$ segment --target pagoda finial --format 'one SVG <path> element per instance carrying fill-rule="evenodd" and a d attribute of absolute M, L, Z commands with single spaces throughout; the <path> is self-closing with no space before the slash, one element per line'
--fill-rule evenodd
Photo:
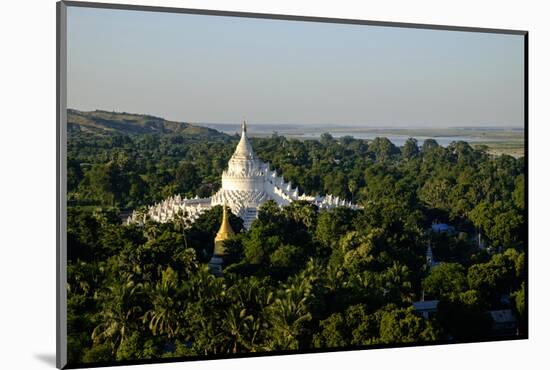
<path fill-rule="evenodd" d="M 431 244 L 429 241 L 426 253 L 426 261 L 429 267 L 431 267 L 435 265 L 435 262 L 432 249 Z"/>
<path fill-rule="evenodd" d="M 227 208 L 225 198 L 222 206 L 223 210 L 222 217 L 222 224 L 226 224 L 227 222 Z"/>
<path fill-rule="evenodd" d="M 234 232 L 230 226 L 225 197 L 223 199 L 223 208 L 222 221 L 219 229 L 215 238 L 215 242 L 214 255 L 221 256 L 226 254 L 225 248 L 223 242 L 229 238 Z"/>
<path fill-rule="evenodd" d="M 246 134 L 247 130 L 246 124 L 246 120 L 243 120 L 243 122 L 241 126 L 242 132 L 244 134 Z"/>
<path fill-rule="evenodd" d="M 222 223 L 223 225 L 226 221 L 227 223 L 227 214 L 226 199 L 225 194 L 224 192 L 222 197 L 223 199 L 222 207 L 223 211 L 222 216 Z"/>

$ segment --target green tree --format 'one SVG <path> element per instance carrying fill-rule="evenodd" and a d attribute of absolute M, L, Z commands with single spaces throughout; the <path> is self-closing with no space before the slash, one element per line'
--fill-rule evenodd
<path fill-rule="evenodd" d="M 140 306 L 142 287 L 140 283 L 136 284 L 132 279 L 132 275 L 127 275 L 125 279 L 116 282 L 105 291 L 101 293 L 100 300 L 102 309 L 99 316 L 99 323 L 93 331 L 91 336 L 95 346 L 106 342 L 110 347 L 112 355 L 116 354 L 118 346 L 126 340 L 136 328 L 137 317 L 142 310 Z"/>
<path fill-rule="evenodd" d="M 523 210 L 525 207 L 525 190 L 524 175 L 522 174 L 515 179 L 515 186 L 513 194 L 513 198 L 515 206 L 519 209 Z"/>
<path fill-rule="evenodd" d="M 435 341 L 437 339 L 437 333 L 432 325 L 413 313 L 413 307 L 407 308 L 387 308 L 382 315 L 380 323 L 380 342 L 397 344 L 404 343 L 414 343 Z"/>
<path fill-rule="evenodd" d="M 466 290 L 467 286 L 466 272 L 463 266 L 457 263 L 442 263 L 432 268 L 428 276 L 423 280 L 422 285 L 425 294 L 429 297 L 439 298 L 444 297 L 453 297 Z"/>
<path fill-rule="evenodd" d="M 377 161 L 387 161 L 391 159 L 395 156 L 400 153 L 399 149 L 388 139 L 383 137 L 377 137 L 370 143 L 369 147 L 369 151 L 373 154 Z"/>
<path fill-rule="evenodd" d="M 314 293 L 314 287 L 316 279 L 315 272 L 316 266 L 309 262 L 307 268 L 299 274 L 292 277 L 278 290 L 273 303 L 266 308 L 267 317 L 271 327 L 266 346 L 267 350 L 279 350 L 298 349 L 303 348 L 305 340 L 309 332 L 308 326 L 313 317 L 312 311 L 317 299 Z"/>
<path fill-rule="evenodd" d="M 193 163 L 188 161 L 182 161 L 179 165 L 175 172 L 175 181 L 177 185 L 177 191 L 184 194 L 187 193 L 192 193 L 195 188 L 200 184 L 200 180 L 197 169 Z"/>
<path fill-rule="evenodd" d="M 179 290 L 180 282 L 178 278 L 178 274 L 172 268 L 168 267 L 162 273 L 162 278 L 153 286 L 149 288 L 147 293 L 152 304 L 152 308 L 143 314 L 143 323 L 147 324 L 153 335 L 165 335 L 169 338 L 172 338 L 178 334 L 180 322 L 180 315 L 182 304 Z"/>
<path fill-rule="evenodd" d="M 434 179 L 426 182 L 423 187 L 419 191 L 418 196 L 420 200 L 424 202 L 428 207 L 442 209 L 449 209 L 451 204 L 449 197 L 452 188 L 452 184 L 448 180 L 444 179 Z"/>
<path fill-rule="evenodd" d="M 334 141 L 334 140 L 333 136 L 329 133 L 324 133 L 320 135 L 320 142 L 324 145 L 329 145 L 333 143 Z"/>
<path fill-rule="evenodd" d="M 453 296 L 445 296 L 439 301 L 436 317 L 439 324 L 453 339 L 459 340 L 470 340 L 487 338 L 490 327 L 490 323 L 485 311 L 489 308 L 479 291 L 473 290 L 468 290 Z"/>
<path fill-rule="evenodd" d="M 319 322 L 320 333 L 316 333 L 313 338 L 313 345 L 317 348 L 322 348 L 327 347 L 331 348 L 338 347 L 345 347 L 349 345 L 346 323 L 342 314 L 338 313 L 334 313 L 326 319 Z"/>
<path fill-rule="evenodd" d="M 514 306 L 515 311 L 519 319 L 519 330 L 521 334 L 525 333 L 527 326 L 527 316 L 525 294 L 525 282 L 522 282 L 520 288 L 512 293 L 511 296 Z"/>
<path fill-rule="evenodd" d="M 436 140 L 432 139 L 426 139 L 423 144 L 422 147 L 422 151 L 423 153 L 427 153 L 436 149 L 440 147 Z"/>
<path fill-rule="evenodd" d="M 324 248 L 325 249 L 319 253 L 324 256 L 329 254 L 331 250 L 335 248 L 340 238 L 352 228 L 351 222 L 354 216 L 354 211 L 347 208 L 340 207 L 330 210 L 323 210 L 319 212 L 317 225 L 315 231 L 315 239 L 321 243 Z"/>
<path fill-rule="evenodd" d="M 401 151 L 403 156 L 408 159 L 413 158 L 419 155 L 418 141 L 414 138 L 408 138 L 405 143 Z"/>

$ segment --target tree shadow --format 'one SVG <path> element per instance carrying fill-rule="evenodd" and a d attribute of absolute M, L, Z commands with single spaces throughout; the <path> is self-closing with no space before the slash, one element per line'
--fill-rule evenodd
<path fill-rule="evenodd" d="M 56 367 L 56 356 L 57 355 L 49 353 L 51 354 L 34 354 L 34 358 L 35 358 L 48 365 L 53 366 L 51 367 Z"/>

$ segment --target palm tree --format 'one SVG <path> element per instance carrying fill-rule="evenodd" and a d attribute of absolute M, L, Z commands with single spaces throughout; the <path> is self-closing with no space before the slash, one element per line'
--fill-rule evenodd
<path fill-rule="evenodd" d="M 150 218 L 147 208 L 145 206 L 141 206 L 134 210 L 133 214 L 134 218 L 137 222 L 139 225 L 143 225 L 147 223 L 147 222 Z"/>
<path fill-rule="evenodd" d="M 265 318 L 265 307 L 272 303 L 273 299 L 273 295 L 265 285 L 265 281 L 262 281 L 254 277 L 238 278 L 229 283 L 231 287 L 228 289 L 227 296 L 232 302 L 230 307 L 226 312 L 225 325 L 228 329 L 231 340 L 231 351 L 234 353 L 240 352 L 244 349 L 248 351 L 255 351 L 258 346 L 258 342 L 262 340 L 265 333 L 263 329 L 267 328 L 268 324 Z"/>
<path fill-rule="evenodd" d="M 130 335 L 131 331 L 135 325 L 135 319 L 137 314 L 142 310 L 138 304 L 143 285 L 134 283 L 132 274 L 128 274 L 124 279 L 107 288 L 107 291 L 99 293 L 99 300 L 102 301 L 100 315 L 100 324 L 95 327 L 92 333 L 92 339 L 94 343 L 101 343 L 108 342 L 110 345 L 114 355 L 117 349 Z"/>
<path fill-rule="evenodd" d="M 144 314 L 142 318 L 144 323 L 149 323 L 149 328 L 154 335 L 166 335 L 172 339 L 179 331 L 179 318 L 181 310 L 181 306 L 178 301 L 178 274 L 171 268 L 169 267 L 162 272 L 162 278 L 152 288 L 148 289 L 148 294 L 153 307 Z"/>
<path fill-rule="evenodd" d="M 284 209 L 284 211 L 288 217 L 292 219 L 298 223 L 303 223 L 309 230 L 315 226 L 317 214 L 315 207 L 308 203 L 301 201 L 296 201 L 289 206 Z"/>
<path fill-rule="evenodd" d="M 186 233 L 186 229 L 188 228 L 189 224 L 187 217 L 187 212 L 184 211 L 180 209 L 174 216 L 173 221 L 176 230 L 182 233 L 184 238 L 184 245 L 186 249 L 188 247 Z"/>
<path fill-rule="evenodd" d="M 399 264 L 398 262 L 394 262 L 392 266 L 387 269 L 383 274 L 382 277 L 385 282 L 384 290 L 389 294 L 397 296 L 398 295 L 401 300 L 405 302 L 412 303 L 413 298 L 412 285 L 410 278 L 411 273 L 409 269 L 406 265 Z"/>
<path fill-rule="evenodd" d="M 193 346 L 196 351 L 205 355 L 230 352 L 230 342 L 224 320 L 225 313 L 230 305 L 227 299 L 227 288 L 223 279 L 220 279 L 211 274 L 207 266 L 203 266 L 190 276 L 181 287 L 181 295 L 185 297 L 185 305 L 181 308 L 181 312 L 179 330 L 179 335 L 186 340 L 193 342 Z"/>
<path fill-rule="evenodd" d="M 345 274 L 341 265 L 333 264 L 328 264 L 324 269 L 323 280 L 323 284 L 330 292 L 334 292 L 342 288 L 342 287 L 346 281 Z"/>
<path fill-rule="evenodd" d="M 358 185 L 356 180 L 354 179 L 349 179 L 348 182 L 348 189 L 351 195 L 351 199 L 353 202 L 355 193 L 358 188 Z"/>
<path fill-rule="evenodd" d="M 309 205 L 304 205 L 300 210 L 299 212 L 300 218 L 304 224 L 308 229 L 312 229 L 315 225 L 316 221 L 317 213 L 316 209 L 313 206 Z"/>
<path fill-rule="evenodd" d="M 271 333 L 271 340 L 267 345 L 267 350 L 273 350 L 298 349 L 300 346 L 300 341 L 307 332 L 306 323 L 312 320 L 311 307 L 316 298 L 313 292 L 313 288 L 319 278 L 317 274 L 318 265 L 314 261 L 310 260 L 302 272 L 290 278 L 282 287 L 273 303 L 266 309 L 268 313 L 268 320 L 272 327 Z"/>
<path fill-rule="evenodd" d="M 159 234 L 161 230 L 158 223 L 156 222 L 146 222 L 145 227 L 144 234 L 148 240 L 154 240 Z"/>
<path fill-rule="evenodd" d="M 251 327 L 254 322 L 254 319 L 252 315 L 247 315 L 246 309 L 235 305 L 230 305 L 226 312 L 225 323 L 230 335 L 231 351 L 233 353 L 237 353 L 240 351 L 240 347 L 251 348 L 255 335 L 252 336 L 252 340 L 250 341 L 245 338 L 245 334 L 250 331 Z"/>
<path fill-rule="evenodd" d="M 293 289 L 287 289 L 282 297 L 276 298 L 273 304 L 269 308 L 269 321 L 273 329 L 271 333 L 272 340 L 268 345 L 268 350 L 272 350 L 299 349 L 299 339 L 304 331 L 304 324 L 313 318 L 307 307 L 307 301 L 308 297 L 301 296 L 297 290 Z"/>

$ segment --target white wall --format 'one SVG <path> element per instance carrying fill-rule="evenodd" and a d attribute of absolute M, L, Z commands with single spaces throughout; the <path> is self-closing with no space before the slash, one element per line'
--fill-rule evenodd
<path fill-rule="evenodd" d="M 0 332 L 0 367 L 6 369 L 36 369 L 53 367 L 55 350 L 55 50 L 55 0 L 11 0 L 2 3 L 0 27 L 2 38 L 1 69 L 2 117 L 0 155 L 1 160 L 0 269 L 2 328 Z M 550 119 L 547 108 L 549 98 L 546 89 L 549 84 L 550 48 L 548 13 L 544 1 L 472 0 L 329 1 L 321 0 L 196 0 L 128 1 L 137 4 L 174 6 L 289 14 L 499 28 L 526 29 L 530 31 L 530 198 L 530 302 L 531 340 L 524 341 L 320 354 L 142 366 L 131 369 L 260 369 L 302 368 L 331 369 L 354 368 L 389 369 L 398 368 L 417 369 L 493 369 L 544 368 L 548 366 L 549 320 L 548 268 L 550 244 L 545 242 L 547 217 L 544 211 L 549 209 L 547 140 L 550 136 Z"/>

